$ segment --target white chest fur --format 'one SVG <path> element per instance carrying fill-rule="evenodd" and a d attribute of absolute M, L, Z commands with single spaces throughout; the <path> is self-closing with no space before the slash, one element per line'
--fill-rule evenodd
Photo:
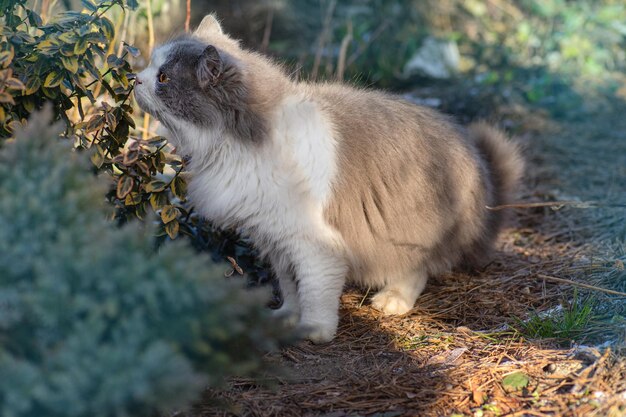
<path fill-rule="evenodd" d="M 330 123 L 313 102 L 303 97 L 289 97 L 275 112 L 270 129 L 270 137 L 259 145 L 243 143 L 237 138 L 221 138 L 219 146 L 204 146 L 209 155 L 195 155 L 202 152 L 201 141 L 212 141 L 210 133 L 192 139 L 193 147 L 192 161 L 201 161 L 192 165 L 192 178 L 189 188 L 190 199 L 200 213 L 221 227 L 240 225 L 250 234 L 257 234 L 264 239 L 279 240 L 295 233 L 315 233 L 326 227 L 323 220 L 324 207 L 331 195 L 331 185 L 337 173 L 336 144 Z"/>

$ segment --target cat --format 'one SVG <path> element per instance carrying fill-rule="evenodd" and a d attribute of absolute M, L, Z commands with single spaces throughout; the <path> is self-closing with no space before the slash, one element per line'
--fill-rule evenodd
<path fill-rule="evenodd" d="M 485 208 L 509 202 L 523 174 L 523 161 L 518 147 L 497 129 L 481 122 L 463 128 L 435 110 L 412 104 L 388 93 L 357 88 L 338 83 L 295 82 L 272 60 L 242 47 L 226 34 L 213 14 L 205 17 L 195 32 L 170 41 L 154 49 L 150 65 L 136 76 L 135 95 L 140 107 L 157 118 L 165 128 L 178 153 L 190 156 L 188 198 L 199 213 L 221 228 L 237 227 L 250 237 L 261 254 L 268 259 L 277 276 L 284 300 L 278 314 L 289 314 L 316 344 L 331 341 L 337 332 L 340 297 L 346 280 L 380 290 L 372 298 L 372 306 L 387 315 L 402 315 L 412 309 L 429 276 L 440 274 L 458 265 L 480 263 L 492 245 L 502 222 L 502 213 Z"/>

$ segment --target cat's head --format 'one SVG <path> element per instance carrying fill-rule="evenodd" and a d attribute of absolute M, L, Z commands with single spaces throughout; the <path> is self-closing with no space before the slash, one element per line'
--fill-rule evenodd
<path fill-rule="evenodd" d="M 158 119 L 172 134 L 174 140 L 183 141 L 191 132 L 211 132 L 213 136 L 220 136 L 226 133 L 241 139 L 255 142 L 261 137 L 264 129 L 261 119 L 251 108 L 251 96 L 244 63 L 238 58 L 241 52 L 238 43 L 224 34 L 220 25 L 213 15 L 205 17 L 193 36 L 182 36 L 156 48 L 153 52 L 150 65 L 136 76 L 135 96 L 140 107 Z"/>

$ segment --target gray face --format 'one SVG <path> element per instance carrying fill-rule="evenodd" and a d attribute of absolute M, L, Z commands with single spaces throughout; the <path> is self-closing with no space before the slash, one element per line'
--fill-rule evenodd
<path fill-rule="evenodd" d="M 189 123 L 201 129 L 225 131 L 242 140 L 255 141 L 260 139 L 264 130 L 264 124 L 261 119 L 250 107 L 248 89 L 238 62 L 227 54 L 195 38 L 183 37 L 162 46 L 155 50 L 151 64 L 137 76 L 138 82 L 135 89 L 135 96 L 140 107 L 157 118 L 169 129 L 174 131 L 180 130 L 180 126 Z"/>

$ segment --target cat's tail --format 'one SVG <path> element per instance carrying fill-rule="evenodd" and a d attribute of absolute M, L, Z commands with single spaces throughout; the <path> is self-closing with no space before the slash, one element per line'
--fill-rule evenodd
<path fill-rule="evenodd" d="M 493 191 L 492 198 L 489 205 L 495 206 L 510 203 L 511 202 L 519 188 L 524 171 L 524 161 L 519 146 L 508 138 L 502 131 L 484 122 L 477 122 L 468 126 L 468 131 L 485 160 L 490 174 Z"/>
<path fill-rule="evenodd" d="M 513 142 L 500 130 L 484 122 L 470 124 L 467 129 L 469 136 L 475 144 L 485 163 L 486 173 L 489 177 L 486 182 L 490 191 L 485 204 L 490 207 L 506 204 L 511 202 L 518 190 L 524 170 L 524 162 L 518 145 Z M 476 267 L 484 264 L 501 227 L 507 216 L 507 210 L 490 210 L 484 206 L 485 220 L 484 227 L 479 237 L 470 245 L 465 250 L 462 264 L 466 267 Z"/>

